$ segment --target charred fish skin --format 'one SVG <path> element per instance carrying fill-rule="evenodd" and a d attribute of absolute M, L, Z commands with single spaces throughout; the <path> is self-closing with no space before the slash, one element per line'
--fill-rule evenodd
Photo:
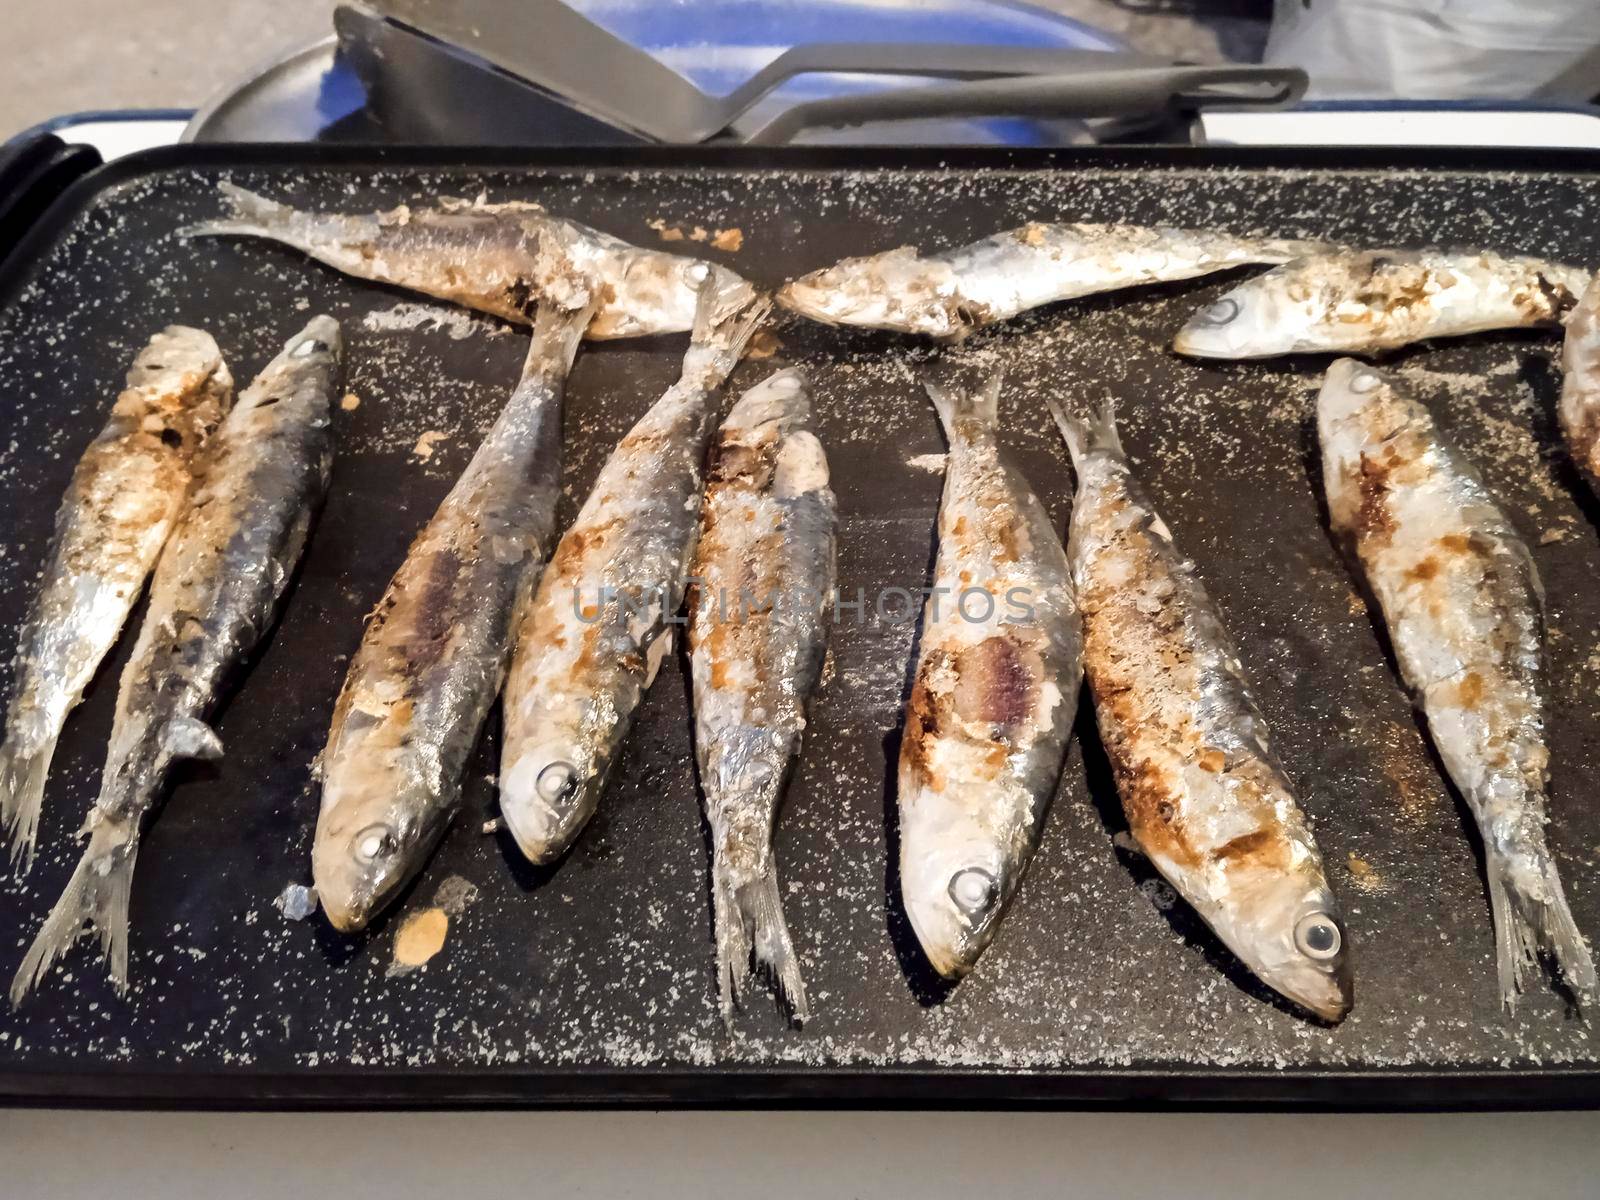
<path fill-rule="evenodd" d="M 415 541 L 370 618 L 344 682 L 320 763 L 322 798 L 312 854 L 313 877 L 323 910 L 335 928 L 346 933 L 363 929 L 420 870 L 460 807 L 462 773 L 504 680 L 514 626 L 553 541 L 562 462 L 561 428 L 565 382 L 594 305 L 574 309 L 540 308 L 522 379 L 462 475 Z"/>
<path fill-rule="evenodd" d="M 125 991 L 128 977 L 128 904 L 142 821 L 159 801 L 172 765 L 182 758 L 221 758 L 222 744 L 207 723 L 231 675 L 271 627 L 328 487 L 333 455 L 331 406 L 338 389 L 342 348 L 339 327 L 330 317 L 317 317 L 294 337 L 239 398 L 208 446 L 203 474 L 156 566 L 146 620 L 122 679 L 99 797 L 84 827 L 90 841 L 81 862 L 28 952 L 11 984 L 11 1001 L 17 1005 L 88 926 L 97 932 L 115 986 Z"/>
<path fill-rule="evenodd" d="M 171 325 L 153 337 L 136 358 L 106 424 L 81 458 L 57 514 L 51 553 L 43 571 L 43 581 L 18 642 L 13 671 L 13 691 L 0 752 L 0 811 L 11 838 L 11 858 L 31 867 L 50 760 L 65 721 L 119 635 L 193 485 L 196 461 L 232 401 L 233 383 L 215 341 L 201 330 Z"/>
<path fill-rule="evenodd" d="M 1298 353 L 1370 354 L 1398 348 L 1428 338 L 1459 336 L 1496 329 L 1556 326 L 1586 287 L 1591 274 L 1580 268 L 1527 257 L 1506 257 L 1489 251 L 1385 250 L 1312 255 L 1285 264 L 1243 283 L 1194 316 L 1175 337 L 1174 351 L 1194 358 L 1251 359 Z"/>
<path fill-rule="evenodd" d="M 821 678 L 836 578 L 836 509 L 825 451 L 809 428 L 810 400 L 804 375 L 793 369 L 778 372 L 740 397 L 724 422 L 711 451 L 691 579 L 688 632 L 699 777 L 712 838 L 712 885 L 720 1010 L 729 1025 L 753 956 L 769 973 L 792 1019 L 802 1026 L 810 1014 L 798 961 L 783 913 L 772 843 L 778 810 L 801 747 L 808 701 Z"/>
<path fill-rule="evenodd" d="M 1588 286 L 1567 320 L 1562 360 L 1563 386 L 1558 405 L 1558 418 L 1571 456 L 1596 494 L 1600 496 L 1600 275 Z"/>
<path fill-rule="evenodd" d="M 1341 1020 L 1353 1003 L 1353 979 L 1340 908 L 1327 882 L 1317 844 L 1276 755 L 1237 653 L 1205 588 L 1133 474 L 1108 407 L 1092 418 L 1077 420 L 1052 403 L 1078 478 L 1068 551 L 1085 625 L 1084 661 L 1098 725 L 1134 840 L 1153 865 L 1255 975 L 1273 989 L 1328 1022 Z"/>
<path fill-rule="evenodd" d="M 1378 602 L 1402 677 L 1426 719 L 1432 740 L 1482 834 L 1493 913 L 1502 999 L 1511 1006 L 1541 949 L 1555 956 L 1567 984 L 1582 998 L 1593 994 L 1596 983 L 1590 952 L 1572 918 L 1545 835 L 1548 754 L 1544 733 L 1543 592 L 1530 551 L 1475 470 L 1396 377 L 1346 358 L 1330 367 L 1317 404 L 1324 484 L 1332 529 L 1347 545 Z"/>
<path fill-rule="evenodd" d="M 1187 279 L 1248 264 L 1281 263 L 1323 247 L 1320 243 L 1266 238 L 1248 238 L 1208 231 L 1120 224 L 1053 224 L 1037 222 L 990 236 L 967 246 L 923 257 L 913 246 L 844 261 L 788 283 L 779 293 L 779 304 L 824 324 L 893 330 L 948 340 L 1046 304 L 1102 292 L 1158 282 Z"/>
<path fill-rule="evenodd" d="M 745 282 L 707 274 L 681 377 L 626 434 L 605 464 L 580 512 L 558 545 L 517 631 L 505 696 L 500 783 L 502 816 L 522 853 L 535 864 L 550 864 L 564 853 L 596 809 L 609 769 L 671 640 L 670 625 L 681 604 L 698 524 L 704 459 L 716 420 L 715 396 L 768 311 L 769 303 Z"/>
<path fill-rule="evenodd" d="M 582 308 L 589 293 L 602 297 L 585 337 L 597 340 L 687 331 L 693 323 L 699 274 L 707 269 L 730 282 L 738 279 L 731 270 L 696 259 L 638 247 L 600 231 L 554 216 L 535 204 L 442 199 L 429 207 L 400 207 L 376 214 L 324 214 L 297 210 L 226 182 L 219 186 L 232 211 L 229 216 L 186 228 L 184 237 L 251 237 L 280 242 L 348 275 L 399 287 L 530 326 L 537 306 L 548 301 L 564 308 Z"/>
<path fill-rule="evenodd" d="M 1061 776 L 1082 679 L 1082 629 L 1064 549 L 1047 511 L 996 442 L 1000 377 L 993 376 L 976 392 L 924 381 L 949 440 L 933 585 L 923 613 L 919 653 L 902 736 L 897 787 L 902 895 L 910 922 L 931 967 L 949 980 L 966 976 L 992 941 L 1032 857 Z"/>

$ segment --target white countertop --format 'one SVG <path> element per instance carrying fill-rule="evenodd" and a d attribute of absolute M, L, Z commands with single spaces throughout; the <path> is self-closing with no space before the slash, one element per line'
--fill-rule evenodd
<path fill-rule="evenodd" d="M 957 1200 L 1023 1196 L 1272 1200 L 1324 1193 L 1360 1200 L 1382 1197 L 1592 1198 L 1600 1193 L 1600 1113 L 1394 1115 L 1187 1113 L 557 1112 L 274 1114 L 119 1113 L 21 1110 L 0 1113 L 0 1195 L 25 1200 L 158 1197 L 162 1200 L 468 1200 L 511 1197 L 783 1200 L 788 1197 Z"/>

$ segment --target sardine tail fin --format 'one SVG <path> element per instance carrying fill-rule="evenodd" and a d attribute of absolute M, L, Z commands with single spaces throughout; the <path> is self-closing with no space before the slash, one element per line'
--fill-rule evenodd
<path fill-rule="evenodd" d="M 113 984 L 121 992 L 127 988 L 129 903 L 138 842 L 137 821 L 106 819 L 94 826 L 87 849 L 63 892 L 22 961 L 10 987 L 10 1002 L 16 1008 L 47 974 L 53 965 L 88 928 L 97 932 Z"/>
<path fill-rule="evenodd" d="M 1503 1004 L 1510 1009 L 1523 989 L 1524 975 L 1537 969 L 1540 950 L 1549 954 L 1560 968 L 1562 982 L 1582 1004 L 1593 1000 L 1597 987 L 1596 973 L 1589 947 L 1575 924 L 1554 865 L 1546 861 L 1540 878 L 1530 881 L 1517 879 L 1517 863 L 1491 859 L 1488 865 L 1488 878 L 1496 939 L 1498 972 Z"/>
<path fill-rule="evenodd" d="M 763 873 L 740 888 L 736 894 L 742 917 L 750 932 L 750 943 L 755 962 L 761 966 L 793 1022 L 801 1026 L 810 1018 L 809 1008 L 798 960 L 783 912 L 775 868 L 770 861 Z"/>
<path fill-rule="evenodd" d="M 969 421 L 986 428 L 993 428 L 998 423 L 998 403 L 1004 373 L 997 371 L 990 375 L 976 388 L 964 387 L 924 375 L 923 382 L 948 438 L 953 440 L 958 422 Z"/>
<path fill-rule="evenodd" d="M 713 864 L 713 900 L 719 1008 L 725 1027 L 731 1030 L 735 1008 L 742 1005 L 744 980 L 748 971 L 751 949 L 746 926 L 741 914 L 735 884 L 720 859 Z"/>
<path fill-rule="evenodd" d="M 213 236 L 255 236 L 272 238 L 281 236 L 295 214 L 295 210 L 230 182 L 222 181 L 217 186 L 231 209 L 227 216 L 197 223 L 181 228 L 177 234 L 182 239 Z"/>
<path fill-rule="evenodd" d="M 42 810 L 45 785 L 55 746 L 55 739 L 51 738 L 47 743 L 23 745 L 13 741 L 0 748 L 0 810 L 10 842 L 10 858 L 13 865 L 22 860 L 21 873 L 26 873 L 32 867 Z"/>
<path fill-rule="evenodd" d="M 583 308 L 571 309 L 543 303 L 536 308 L 533 321 L 533 336 L 523 371 L 523 378 L 558 376 L 563 378 L 570 372 L 583 336 L 601 303 L 596 295 Z"/>
<path fill-rule="evenodd" d="M 755 334 L 766 319 L 772 306 L 771 298 L 760 292 L 750 283 L 727 268 L 702 263 L 708 272 L 698 285 L 696 308 L 692 326 L 689 359 L 709 355 L 714 386 L 732 372 Z"/>
<path fill-rule="evenodd" d="M 783 913 L 775 868 L 769 859 L 761 873 L 750 876 L 741 871 L 737 877 L 719 857 L 713 868 L 720 999 L 725 1021 L 731 1022 L 733 1003 L 741 1001 L 744 976 L 757 967 L 772 985 L 780 1004 L 796 1025 L 803 1025 L 810 1015 L 799 964 Z"/>
<path fill-rule="evenodd" d="M 1059 401 L 1050 396 L 1047 403 L 1053 418 L 1067 446 L 1075 470 L 1081 471 L 1084 463 L 1092 453 L 1108 453 L 1117 458 L 1125 457 L 1116 425 L 1114 401 L 1108 396 L 1094 414 L 1086 417 L 1070 415 Z"/>

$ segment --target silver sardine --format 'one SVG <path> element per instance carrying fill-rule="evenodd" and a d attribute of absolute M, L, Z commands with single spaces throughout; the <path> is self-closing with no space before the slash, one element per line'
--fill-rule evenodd
<path fill-rule="evenodd" d="M 313 877 L 323 909 L 336 929 L 361 930 L 421 868 L 458 810 L 463 769 L 504 680 L 515 623 L 552 545 L 562 462 L 562 412 L 565 381 L 593 306 L 570 310 L 545 305 L 536 315 L 534 336 L 520 382 L 458 481 L 416 539 L 372 615 L 346 676 L 321 761 L 322 801 L 312 852 Z"/>
<path fill-rule="evenodd" d="M 1343 251 L 1300 258 L 1244 282 L 1194 316 L 1173 341 L 1177 353 L 1204 358 L 1245 359 L 1309 352 L 1371 353 L 1397 348 L 1424 339 L 1522 327 L 1556 327 L 1590 281 L 1588 270 L 1533 258 L 1506 257 L 1487 251 L 1389 250 Z"/>
<path fill-rule="evenodd" d="M 731 287 L 739 278 L 729 269 L 687 257 L 639 247 L 597 230 L 552 215 L 536 204 L 441 199 L 428 208 L 404 206 L 377 214 L 326 214 L 296 210 L 226 182 L 219 186 L 233 211 L 230 216 L 189 227 L 182 236 L 258 237 L 286 244 L 346 274 L 414 291 L 523 324 L 532 324 L 536 308 L 546 301 L 564 308 L 582 308 L 591 294 L 600 299 L 586 337 L 604 339 L 685 331 L 692 326 L 696 302 L 696 280 L 707 270 Z"/>
<path fill-rule="evenodd" d="M 742 281 L 707 276 L 681 377 L 626 434 L 599 474 L 591 493 L 557 548 L 515 636 L 516 649 L 506 687 L 500 781 L 502 817 L 525 856 L 535 863 L 550 863 L 564 852 L 595 811 L 611 765 L 671 640 L 669 627 L 681 604 L 699 518 L 703 463 L 717 414 L 715 396 L 768 310 L 768 302 Z"/>
<path fill-rule="evenodd" d="M 803 1024 L 810 1014 L 798 963 L 783 913 L 772 843 L 777 812 L 802 741 L 807 703 L 820 678 L 827 646 L 827 622 L 835 585 L 835 505 L 824 448 L 809 430 L 810 402 L 804 377 L 794 369 L 779 372 L 743 395 L 722 425 L 710 455 L 689 599 L 689 639 L 699 777 L 712 838 L 712 889 L 721 1012 L 729 1023 L 753 958 L 768 971 L 795 1022 Z"/>
<path fill-rule="evenodd" d="M 1326 1020 L 1340 1021 L 1353 1003 L 1353 983 L 1340 908 L 1324 874 L 1321 856 L 1289 780 L 1269 745 L 1267 729 L 1231 641 L 1209 596 L 1130 469 L 1109 408 L 1091 418 L 1077 419 L 1051 404 L 1079 477 L 1068 550 L 1085 625 L 1084 662 L 1099 728 L 1133 838 L 1150 862 L 1255 975 L 1275 990 Z"/>
<path fill-rule="evenodd" d="M 1581 998 L 1592 994 L 1596 980 L 1590 952 L 1574 923 L 1545 836 L 1548 751 L 1544 740 L 1543 590 L 1529 550 L 1474 468 L 1441 433 L 1428 412 L 1395 377 L 1347 358 L 1330 367 L 1317 404 L 1325 494 L 1332 528 L 1348 545 L 1381 609 L 1402 677 L 1427 720 L 1430 736 L 1482 834 L 1496 937 L 1501 997 L 1510 1006 L 1543 949 L 1558 961 L 1565 980 Z"/>
<path fill-rule="evenodd" d="M 50 761 L 65 721 L 117 638 L 152 569 L 193 484 L 195 466 L 204 445 L 232 401 L 233 383 L 213 338 L 200 330 L 172 325 L 155 336 L 137 356 L 108 421 L 81 458 L 57 514 L 53 544 L 40 587 L 18 641 L 13 676 L 13 692 L 0 753 L 0 813 L 11 835 L 11 856 L 31 865 Z"/>
<path fill-rule="evenodd" d="M 1063 547 L 1046 509 L 997 445 L 999 377 L 995 376 L 978 392 L 926 383 L 949 442 L 933 584 L 923 615 L 918 661 L 905 719 L 898 768 L 900 882 L 907 915 L 931 966 L 948 979 L 966 976 L 992 940 L 1030 862 L 1060 778 L 1082 681 L 1082 629 Z"/>
<path fill-rule="evenodd" d="M 1251 238 L 1201 230 L 1116 224 L 1053 224 L 1036 222 L 992 235 L 970 245 L 925 256 L 911 246 L 841 262 L 788 283 L 777 295 L 780 305 L 826 324 L 893 330 L 948 339 L 1053 302 L 1130 287 L 1187 279 L 1248 264 L 1284 262 L 1324 247 L 1319 243 L 1267 238 Z"/>
<path fill-rule="evenodd" d="M 1600 496 L 1600 275 L 1588 286 L 1567 321 L 1562 363 L 1564 378 L 1558 409 L 1559 421 L 1571 456 L 1594 490 Z"/>
<path fill-rule="evenodd" d="M 205 451 L 204 472 L 157 563 L 144 625 L 123 676 L 98 798 L 84 826 L 90 840 L 82 860 L 28 952 L 11 984 L 11 1000 L 18 1004 L 87 927 L 96 931 L 115 986 L 125 990 L 128 976 L 128 905 L 142 823 L 162 797 L 172 766 L 181 759 L 218 759 L 224 749 L 208 722 L 229 679 L 272 625 L 328 485 L 333 455 L 331 404 L 337 390 L 341 344 L 338 324 L 320 316 L 294 337 L 240 397 Z"/>

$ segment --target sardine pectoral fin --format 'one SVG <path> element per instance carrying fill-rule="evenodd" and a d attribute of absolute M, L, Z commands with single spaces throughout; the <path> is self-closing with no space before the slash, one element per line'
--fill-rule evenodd
<path fill-rule="evenodd" d="M 221 759 L 224 753 L 223 746 L 215 731 L 202 721 L 191 717 L 180 717 L 174 719 L 164 727 L 161 737 L 162 748 L 174 757 L 214 761 Z"/>

